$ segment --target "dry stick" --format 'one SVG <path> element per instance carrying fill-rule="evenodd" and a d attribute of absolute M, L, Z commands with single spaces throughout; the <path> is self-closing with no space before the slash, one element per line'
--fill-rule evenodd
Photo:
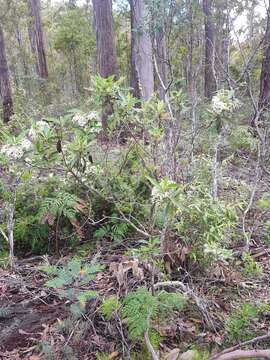
<path fill-rule="evenodd" d="M 243 214 L 242 223 L 242 228 L 243 234 L 246 240 L 245 251 L 249 251 L 250 243 L 250 236 L 247 234 L 246 229 L 246 217 L 252 206 L 256 192 L 258 183 L 260 179 L 260 173 L 259 169 L 261 154 L 260 149 L 258 149 L 258 157 L 256 167 L 256 177 L 254 183 L 253 188 L 251 193 L 249 202 Z"/>
<path fill-rule="evenodd" d="M 263 358 L 266 359 L 270 359 L 270 349 L 266 349 L 268 350 L 238 350 L 219 356 L 221 357 L 216 358 L 216 360 L 227 360 L 246 359 L 250 358 L 255 359 L 259 359 Z"/>
<path fill-rule="evenodd" d="M 235 351 L 244 346 L 253 344 L 257 342 L 265 340 L 270 339 L 270 331 L 269 333 L 261 336 L 256 337 L 247 341 L 243 342 L 229 348 L 225 349 L 222 351 L 210 357 L 209 360 L 215 360 L 221 356 Z"/>
<path fill-rule="evenodd" d="M 152 360 L 159 360 L 159 356 L 158 355 L 155 351 L 150 341 L 149 337 L 148 330 L 147 330 L 144 335 L 145 342 L 147 349 L 150 354 L 152 358 Z"/>
<path fill-rule="evenodd" d="M 219 162 L 218 158 L 220 145 L 222 140 L 222 129 L 221 131 L 218 135 L 218 137 L 214 145 L 214 155 L 212 169 L 212 182 L 213 180 L 212 189 L 212 194 L 214 201 L 216 201 L 218 197 L 218 192 L 219 172 Z"/>

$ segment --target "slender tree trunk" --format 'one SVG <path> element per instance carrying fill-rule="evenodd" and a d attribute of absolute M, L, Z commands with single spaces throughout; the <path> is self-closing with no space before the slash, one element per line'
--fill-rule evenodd
<path fill-rule="evenodd" d="M 3 103 L 3 121 L 6 123 L 10 120 L 13 113 L 13 108 L 12 95 L 10 82 L 9 77 L 9 73 L 6 55 L 4 37 L 3 30 L 0 24 L 0 91 Z"/>
<path fill-rule="evenodd" d="M 264 54 L 263 58 L 261 74 L 260 83 L 260 89 L 259 102 L 258 107 L 260 112 L 269 111 L 270 111 L 270 2 L 269 5 L 267 12 L 267 24 L 264 41 Z"/>
<path fill-rule="evenodd" d="M 131 29 L 131 52 L 130 57 L 131 55 L 130 64 L 131 62 L 130 68 L 131 72 L 130 73 L 130 86 L 132 90 L 133 96 L 139 99 L 141 95 L 140 89 L 138 72 L 137 72 L 135 56 L 136 54 L 135 50 L 136 44 L 136 34 L 134 30 L 135 26 L 135 16 L 134 11 L 132 5 L 132 0 L 130 0 L 130 9 Z"/>
<path fill-rule="evenodd" d="M 164 86 L 167 88 L 168 67 L 167 48 L 165 32 L 163 26 L 163 29 L 155 33 L 155 53 L 157 64 L 159 75 L 162 80 Z M 161 99 L 164 100 L 165 98 L 165 94 L 166 90 L 165 90 L 160 81 L 158 75 L 157 77 L 157 90 Z"/>
<path fill-rule="evenodd" d="M 216 90 L 216 83 L 214 71 L 214 29 L 212 17 L 212 0 L 203 0 L 203 8 L 205 19 L 205 79 L 204 92 L 207 99 L 211 100 Z"/>
<path fill-rule="evenodd" d="M 118 70 L 116 52 L 113 23 L 112 8 L 112 0 L 93 0 L 93 4 L 95 16 L 98 57 L 99 73 L 101 77 L 106 78 L 112 75 L 114 75 L 117 79 L 118 75 Z"/>
<path fill-rule="evenodd" d="M 145 4 L 143 0 L 130 0 L 131 14 L 132 36 L 131 62 L 132 66 L 132 83 L 134 91 L 137 92 L 137 87 L 139 83 L 140 96 L 142 99 L 147 100 L 151 97 L 154 91 L 154 74 L 153 59 L 152 44 L 150 36 L 145 28 L 143 23 L 148 14 Z"/>
<path fill-rule="evenodd" d="M 216 30 L 215 53 L 215 64 L 216 78 L 219 86 L 224 87 L 226 82 L 230 84 L 229 71 L 230 44 L 230 12 L 229 7 L 228 0 L 225 0 L 217 4 L 217 12 L 218 10 L 217 18 L 218 18 L 216 26 L 217 32 Z"/>
<path fill-rule="evenodd" d="M 31 51 L 33 58 L 33 64 L 34 72 L 35 72 L 38 77 L 39 75 L 39 70 L 36 53 L 36 45 L 35 38 L 34 27 L 32 23 L 28 25 L 28 34 Z"/>
<path fill-rule="evenodd" d="M 40 13 L 40 0 L 28 0 L 28 4 L 31 18 L 32 18 L 33 24 L 32 23 L 33 35 L 30 30 L 29 36 L 31 45 L 32 52 L 35 48 L 35 52 L 37 57 L 38 69 L 37 67 L 38 72 L 38 76 L 44 79 L 48 79 L 48 71 L 45 51 L 44 44 L 42 28 Z"/>

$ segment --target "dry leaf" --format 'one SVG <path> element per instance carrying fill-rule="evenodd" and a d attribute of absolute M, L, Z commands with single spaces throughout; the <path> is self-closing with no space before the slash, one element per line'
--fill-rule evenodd
<path fill-rule="evenodd" d="M 180 349 L 176 348 L 172 350 L 165 356 L 165 360 L 177 360 L 180 353 Z"/>
<path fill-rule="evenodd" d="M 85 236 L 82 230 L 82 228 L 79 221 L 76 219 L 70 219 L 70 223 L 75 227 L 77 233 L 80 237 L 81 238 L 83 239 Z"/>
<path fill-rule="evenodd" d="M 113 359 L 119 356 L 119 352 L 117 351 L 115 351 L 111 353 L 108 357 L 109 359 Z"/>

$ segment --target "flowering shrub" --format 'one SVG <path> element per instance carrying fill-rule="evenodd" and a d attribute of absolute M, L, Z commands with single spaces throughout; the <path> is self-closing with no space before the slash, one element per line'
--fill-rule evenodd
<path fill-rule="evenodd" d="M 220 115 L 227 112 L 231 113 L 232 112 L 240 106 L 240 102 L 235 97 L 234 91 L 222 89 L 218 91 L 216 95 L 212 98 L 212 112 L 216 115 Z"/>

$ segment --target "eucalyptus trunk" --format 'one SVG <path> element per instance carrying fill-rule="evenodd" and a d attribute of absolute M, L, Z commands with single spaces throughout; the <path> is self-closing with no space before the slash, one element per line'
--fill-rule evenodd
<path fill-rule="evenodd" d="M 40 0 L 28 0 L 28 3 L 31 20 L 32 22 L 28 30 L 29 34 L 30 42 L 32 51 L 35 51 L 37 60 L 37 68 L 36 68 L 38 76 L 44 79 L 48 79 L 48 70 L 45 50 L 44 45 L 43 33 L 42 28 L 40 12 Z"/>
<path fill-rule="evenodd" d="M 158 72 L 156 79 L 157 84 L 156 87 L 160 97 L 163 101 L 165 98 L 166 92 L 168 84 L 167 85 L 168 71 L 168 65 L 167 48 L 165 30 L 165 26 L 163 26 L 162 29 L 157 32 L 156 31 L 155 38 L 155 49 L 154 47 L 157 66 L 156 72 Z"/>
<path fill-rule="evenodd" d="M 112 7 L 112 0 L 93 0 L 93 5 L 95 17 L 96 33 L 97 46 L 98 56 L 98 61 L 99 73 L 101 77 L 106 78 L 112 75 L 114 75 L 117 79 L 118 75 L 118 69 L 116 51 L 114 32 L 113 22 Z"/>
<path fill-rule="evenodd" d="M 130 0 L 131 15 L 132 37 L 131 56 L 132 78 L 131 83 L 134 89 L 135 85 L 135 92 L 137 92 L 139 87 L 139 97 L 144 100 L 148 100 L 152 95 L 154 91 L 154 75 L 153 58 L 152 43 L 151 38 L 146 28 L 145 24 L 145 20 L 149 15 L 145 4 L 143 0 Z"/>
<path fill-rule="evenodd" d="M 209 100 L 211 100 L 216 90 L 216 82 L 214 70 L 215 65 L 214 60 L 215 56 L 214 47 L 214 28 L 212 16 L 212 0 L 203 0 L 203 9 L 205 20 L 205 76 L 204 78 L 205 82 L 204 87 L 204 91 L 205 97 Z"/>
<path fill-rule="evenodd" d="M 262 64 L 260 83 L 260 87 L 259 104 L 258 108 L 261 113 L 265 112 L 270 110 L 270 3 L 267 12 L 267 23 L 264 41 L 264 52 Z"/>
<path fill-rule="evenodd" d="M 3 121 L 6 123 L 10 121 L 11 117 L 13 114 L 13 109 L 12 94 L 9 76 L 9 72 L 6 55 L 5 44 L 3 29 L 2 28 L 0 24 L 0 93 L 2 98 L 3 106 Z"/>
<path fill-rule="evenodd" d="M 112 0 L 93 0 L 93 4 L 95 20 L 96 32 L 96 36 L 98 59 L 98 71 L 101 77 L 106 78 L 113 76 L 117 79 L 119 75 L 118 70 L 115 41 L 114 32 L 112 9 Z M 107 141 L 108 117 L 112 114 L 113 110 L 111 99 L 105 98 L 103 105 L 102 123 L 103 133 L 103 139 Z"/>

